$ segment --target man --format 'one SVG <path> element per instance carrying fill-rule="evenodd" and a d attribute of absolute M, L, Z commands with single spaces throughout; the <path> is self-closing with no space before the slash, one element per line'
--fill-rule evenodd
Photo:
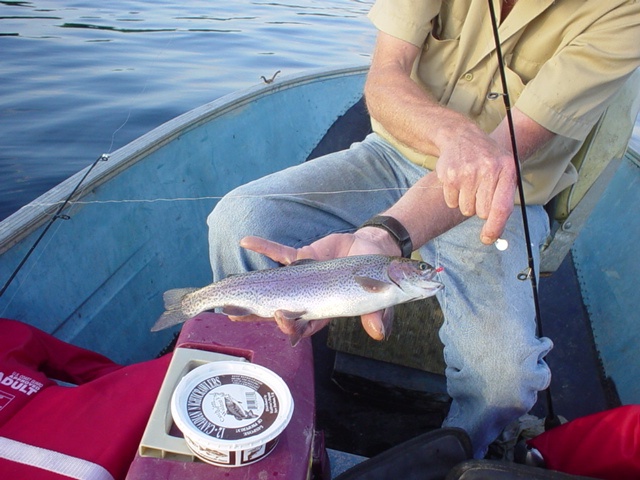
<path fill-rule="evenodd" d="M 550 372 L 543 359 L 552 346 L 550 339 L 535 337 L 535 314 L 530 285 L 515 278 L 527 263 L 520 208 L 514 209 L 517 178 L 503 103 L 488 94 L 502 92 L 487 0 L 378 0 L 369 14 L 379 33 L 364 93 L 375 133 L 351 148 L 249 183 L 221 201 L 209 217 L 211 262 L 215 281 L 231 273 L 286 264 L 300 258 L 326 259 L 365 253 L 400 255 L 417 248 L 425 261 L 446 267 L 438 278 L 446 287 L 437 295 L 446 319 L 439 334 L 445 346 L 447 385 L 453 403 L 444 425 L 461 427 L 471 435 L 475 457 L 482 457 L 490 443 L 508 423 L 530 410 L 539 391 L 549 386 Z M 569 161 L 618 89 L 640 63 L 640 3 L 636 0 L 593 1 L 589 0 L 506 0 L 496 5 L 519 156 L 521 161 L 530 233 L 536 251 L 548 235 L 549 222 L 542 205 L 578 177 Z M 374 339 L 384 339 L 391 322 L 378 312 L 362 316 L 363 327 Z M 500 252 L 491 244 L 501 236 L 510 243 L 507 252 Z M 282 331 L 292 332 L 291 321 L 276 317 Z M 310 324 L 309 335 L 326 325 L 326 320 Z"/>

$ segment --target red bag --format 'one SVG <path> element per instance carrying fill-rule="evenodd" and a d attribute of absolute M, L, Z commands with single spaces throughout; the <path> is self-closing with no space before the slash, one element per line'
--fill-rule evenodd
<path fill-rule="evenodd" d="M 168 366 L 170 355 L 154 360 L 127 366 L 118 365 L 102 355 L 65 343 L 42 331 L 16 321 L 0 319 L 0 479 L 58 480 L 71 478 L 114 479 L 124 478 L 133 459 Z M 61 387 L 51 378 L 78 385 Z"/>
<path fill-rule="evenodd" d="M 577 419 L 550 430 L 530 440 L 528 444 L 539 450 L 545 460 L 547 468 L 573 474 L 608 480 L 640 479 L 640 405 L 628 405 Z"/>

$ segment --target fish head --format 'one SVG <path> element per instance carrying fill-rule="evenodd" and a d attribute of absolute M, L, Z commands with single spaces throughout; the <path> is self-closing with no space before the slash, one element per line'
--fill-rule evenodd
<path fill-rule="evenodd" d="M 436 274 L 442 270 L 441 268 L 435 268 L 426 262 L 411 259 L 395 258 L 389 264 L 387 270 L 388 278 L 407 294 L 416 299 L 429 297 L 435 294 L 444 287 L 442 283 L 435 281 Z"/>

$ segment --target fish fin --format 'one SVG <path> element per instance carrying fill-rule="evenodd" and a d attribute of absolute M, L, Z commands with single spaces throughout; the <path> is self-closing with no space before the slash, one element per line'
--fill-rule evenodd
<path fill-rule="evenodd" d="M 382 281 L 369 277 L 359 276 L 355 276 L 354 279 L 365 291 L 372 293 L 378 293 L 382 292 L 386 290 L 392 286 L 392 284 L 387 282 Z"/>
<path fill-rule="evenodd" d="M 197 288 L 181 288 L 177 289 L 172 289 L 167 291 L 163 294 L 163 298 L 165 310 L 173 310 L 176 308 L 181 308 L 181 304 L 184 297 L 189 294 L 199 289 Z"/>
<path fill-rule="evenodd" d="M 278 310 L 278 311 L 283 318 L 287 320 L 297 320 L 307 313 L 307 311 L 302 311 L 298 312 L 283 310 Z"/>
<path fill-rule="evenodd" d="M 310 321 L 308 320 L 297 320 L 294 324 L 294 333 L 289 335 L 290 342 L 292 347 L 295 347 L 300 341 L 303 337 L 307 329 L 307 327 Z"/>
<path fill-rule="evenodd" d="M 189 315 L 184 314 L 180 308 L 165 311 L 152 327 L 151 332 L 159 331 L 184 322 L 191 317 L 187 316 Z"/>
<path fill-rule="evenodd" d="M 304 259 L 299 259 L 289 264 L 288 266 L 296 266 L 315 263 L 317 262 L 317 260 L 310 258 L 306 258 Z"/>
<path fill-rule="evenodd" d="M 307 329 L 307 325 L 311 321 L 299 319 L 305 312 L 293 312 L 279 309 L 274 312 L 274 318 L 281 330 L 291 332 L 292 328 L 293 332 L 288 334 L 292 346 L 295 347 L 303 337 Z"/>
<path fill-rule="evenodd" d="M 182 301 L 185 296 L 197 290 L 197 288 L 183 288 L 179 289 L 174 289 L 166 291 L 163 295 L 164 306 L 166 311 L 161 316 L 152 327 L 150 331 L 154 332 L 159 331 L 184 322 L 190 317 L 182 312 Z"/>
<path fill-rule="evenodd" d="M 382 322 L 384 327 L 384 333 L 386 338 L 388 339 L 391 333 L 394 319 L 394 306 L 390 306 L 383 310 Z"/>
<path fill-rule="evenodd" d="M 246 308 L 232 305 L 226 305 L 222 307 L 221 312 L 226 315 L 229 316 L 244 317 L 242 316 L 254 315 L 254 312 Z"/>

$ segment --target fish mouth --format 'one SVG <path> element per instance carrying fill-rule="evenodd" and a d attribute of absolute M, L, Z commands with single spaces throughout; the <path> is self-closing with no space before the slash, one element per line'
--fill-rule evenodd
<path fill-rule="evenodd" d="M 417 283 L 420 284 L 421 288 L 427 288 L 434 289 L 434 293 L 444 288 L 444 286 L 442 283 L 435 280 L 434 279 L 439 272 L 443 270 L 442 268 L 437 268 L 439 269 L 432 268 L 430 272 L 420 277 Z M 407 282 L 411 282 L 411 277 L 406 273 L 402 271 L 402 277 L 396 280 L 392 276 L 388 276 L 389 280 L 398 287 L 402 289 L 402 283 Z"/>
<path fill-rule="evenodd" d="M 430 271 L 425 275 L 421 278 L 424 280 L 431 281 L 433 281 L 437 274 L 444 270 L 444 268 L 443 267 L 439 267 L 437 268 L 431 267 Z M 435 283 L 442 284 L 439 282 L 433 282 Z"/>
<path fill-rule="evenodd" d="M 413 264 L 407 268 L 408 263 L 396 263 L 392 262 L 387 269 L 387 277 L 390 282 L 403 289 L 403 284 L 412 284 L 416 287 L 423 289 L 434 289 L 437 291 L 443 288 L 443 284 L 434 280 L 438 274 L 445 269 L 442 267 L 434 267 L 428 263 L 423 261 L 412 261 Z"/>
<path fill-rule="evenodd" d="M 434 268 L 432 267 L 430 272 L 422 277 L 420 280 L 421 288 L 426 289 L 432 290 L 432 294 L 436 293 L 444 288 L 444 284 L 436 280 L 437 274 L 444 270 L 442 267 Z"/>

